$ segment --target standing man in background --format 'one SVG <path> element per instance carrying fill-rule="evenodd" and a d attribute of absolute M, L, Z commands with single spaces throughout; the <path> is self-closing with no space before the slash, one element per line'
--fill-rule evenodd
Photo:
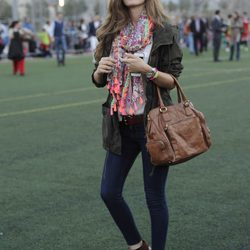
<path fill-rule="evenodd" d="M 214 62 L 220 62 L 219 55 L 221 43 L 221 38 L 222 34 L 223 24 L 222 20 L 220 16 L 220 10 L 216 10 L 215 13 L 215 15 L 212 20 L 211 27 L 212 25 L 213 39 L 213 56 Z"/>
<path fill-rule="evenodd" d="M 62 12 L 57 14 L 57 19 L 52 23 L 51 28 L 51 37 L 53 37 L 56 53 L 58 66 L 65 66 L 65 55 L 67 48 L 64 29 L 64 24 Z"/>
<path fill-rule="evenodd" d="M 194 47 L 195 52 L 196 56 L 203 52 L 204 42 L 203 40 L 205 31 L 205 25 L 202 19 L 198 16 L 193 19 L 192 20 L 190 26 L 191 32 L 193 33 Z"/>

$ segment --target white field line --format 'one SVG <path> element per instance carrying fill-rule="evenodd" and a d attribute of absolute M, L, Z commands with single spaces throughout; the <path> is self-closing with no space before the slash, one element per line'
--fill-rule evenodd
<path fill-rule="evenodd" d="M 94 104 L 98 104 L 105 101 L 103 100 L 105 99 L 96 99 L 96 100 L 80 102 L 66 104 L 50 106 L 42 108 L 40 108 L 25 110 L 13 112 L 5 113 L 0 113 L 0 118 L 8 117 L 12 116 L 23 115 L 34 113 L 43 112 L 47 111 L 58 110 L 68 108 L 84 106 Z M 192 85 L 182 88 L 187 90 L 189 89 L 192 89 L 208 87 L 219 85 L 227 84 L 235 82 L 236 79 L 231 79 L 229 80 L 220 81 L 216 81 L 200 84 Z M 250 80 L 250 77 L 243 77 L 245 78 L 241 78 L 237 79 L 238 83 L 240 83 L 244 81 Z"/>

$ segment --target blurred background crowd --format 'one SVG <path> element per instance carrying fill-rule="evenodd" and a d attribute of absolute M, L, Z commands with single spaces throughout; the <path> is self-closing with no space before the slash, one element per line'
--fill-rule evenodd
<path fill-rule="evenodd" d="M 10 1 L 6 0 L 0 0 L 0 58 L 4 58 L 8 57 L 9 47 L 14 30 L 19 30 L 21 35 L 25 53 L 26 56 L 39 57 L 51 57 L 54 50 L 57 55 L 57 36 L 61 37 L 60 43 L 65 53 L 75 54 L 89 52 L 93 52 L 97 44 L 96 31 L 100 26 L 105 15 L 106 4 L 106 0 L 95 0 L 91 1 L 79 0 L 73 0 L 69 1 L 65 0 L 32 0 L 14 0 Z M 225 49 L 229 54 L 229 59 L 233 59 L 234 54 L 236 54 L 236 59 L 240 60 L 240 50 L 248 51 L 249 39 L 249 15 L 245 10 L 249 7 L 249 1 L 239 0 L 240 1 L 220 0 L 209 1 L 205 0 L 163 0 L 166 11 L 172 23 L 179 26 L 180 38 L 180 43 L 182 47 L 187 47 L 189 52 L 197 56 L 211 48 L 216 47 L 214 20 L 220 18 L 220 32 L 221 40 L 219 49 Z M 219 15 L 215 13 L 215 9 L 221 9 Z M 216 62 L 218 58 L 214 58 Z"/>
<path fill-rule="evenodd" d="M 8 53 L 9 46 L 11 39 L 12 29 L 18 29 L 22 35 L 26 56 L 39 57 L 51 57 L 52 55 L 51 51 L 55 49 L 55 37 L 57 36 L 55 24 L 60 22 L 64 24 L 61 28 L 62 35 L 65 39 L 64 44 L 64 48 L 69 53 L 82 53 L 92 51 L 95 49 L 96 43 L 96 29 L 98 29 L 101 23 L 101 19 L 98 15 L 94 16 L 91 21 L 87 22 L 82 18 L 76 21 L 75 20 L 71 20 L 64 22 L 62 13 L 58 13 L 56 18 L 53 20 L 47 20 L 43 25 L 40 30 L 37 31 L 33 25 L 28 17 L 26 17 L 21 21 L 14 21 L 9 24 L 3 23 L 0 24 L 0 32 L 1 36 L 0 41 L 0 53 L 1 57 L 6 57 Z"/>

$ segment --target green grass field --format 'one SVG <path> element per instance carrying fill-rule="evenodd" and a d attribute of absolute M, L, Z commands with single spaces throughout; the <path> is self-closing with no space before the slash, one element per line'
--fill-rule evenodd
<path fill-rule="evenodd" d="M 0 250 L 7 250 L 123 250 L 127 249 L 125 242 L 113 222 L 99 196 L 99 186 L 105 153 L 101 146 L 101 104 L 106 97 L 107 90 L 94 88 L 90 80 L 90 74 L 92 70 L 91 57 L 80 57 L 68 59 L 66 68 L 58 68 L 54 60 L 27 60 L 27 73 L 26 77 L 12 76 L 10 63 L 0 63 Z M 212 63 L 209 51 L 206 55 L 196 58 L 186 53 L 184 57 L 184 71 L 180 80 L 186 94 L 198 109 L 203 110 L 212 133 L 213 145 L 210 151 L 188 162 L 171 168 L 167 188 L 170 217 L 168 244 L 168 250 L 250 250 L 250 110 L 249 106 L 250 94 L 250 53 L 245 53 L 240 62 L 232 62 Z M 146 240 L 150 242 L 149 218 L 143 192 L 141 159 L 138 159 L 128 178 L 124 194 L 133 211 L 138 226 Z M 224 60 L 229 55 L 223 54 Z"/>

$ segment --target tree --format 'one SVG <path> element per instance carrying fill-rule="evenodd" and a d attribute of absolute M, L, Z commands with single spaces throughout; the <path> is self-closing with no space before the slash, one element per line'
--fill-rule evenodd
<path fill-rule="evenodd" d="M 94 12 L 96 15 L 100 15 L 100 1 L 98 0 L 95 5 L 94 8 Z"/>
<path fill-rule="evenodd" d="M 36 29 L 40 29 L 45 22 L 49 17 L 48 5 L 48 1 L 46 0 L 34 0 L 30 3 L 28 3 L 25 5 L 26 9 L 26 16 L 31 18 L 32 23 Z"/>
<path fill-rule="evenodd" d="M 170 12 L 173 11 L 174 11 L 178 9 L 178 4 L 177 4 L 172 1 L 171 0 L 168 4 L 168 8 Z"/>
<path fill-rule="evenodd" d="M 78 17 L 87 10 L 87 6 L 85 0 L 70 0 L 68 1 L 64 1 L 66 2 L 63 11 L 64 9 L 64 15 L 68 17 L 70 17 L 74 19 Z"/>
<path fill-rule="evenodd" d="M 226 0 L 221 0 L 219 3 L 219 7 L 222 9 L 228 9 L 228 1 Z"/>
<path fill-rule="evenodd" d="M 179 2 L 179 6 L 181 11 L 188 11 L 189 10 L 191 5 L 190 0 L 180 0 Z"/>
<path fill-rule="evenodd" d="M 5 0 L 0 0 L 0 19 L 6 20 L 11 18 L 12 16 L 12 12 L 11 5 Z"/>

